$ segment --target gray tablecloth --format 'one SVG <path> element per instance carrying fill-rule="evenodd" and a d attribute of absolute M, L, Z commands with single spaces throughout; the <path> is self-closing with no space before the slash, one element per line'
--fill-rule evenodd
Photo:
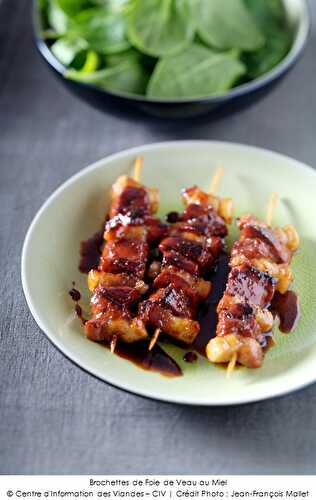
<path fill-rule="evenodd" d="M 33 474 L 64 473 L 217 473 L 316 473 L 316 386 L 277 400 L 240 407 L 216 409 L 183 407 L 146 400 L 108 386 L 75 366 L 53 347 L 36 325 L 26 305 L 20 282 L 20 256 L 24 235 L 36 211 L 57 186 L 84 166 L 104 156 L 132 146 L 159 141 L 179 139 L 214 139 L 240 142 L 269 148 L 290 155 L 311 165 L 315 164 L 316 126 L 315 86 L 316 66 L 316 31 L 314 27 L 306 53 L 292 72 L 267 97 L 235 114 L 216 119 L 192 120 L 188 124 L 139 119 L 135 123 L 96 111 L 67 93 L 52 76 L 39 58 L 33 45 L 30 24 L 30 2 L 26 0 L 1 0 L 0 5 L 0 218 L 0 302 L 1 350 L 0 373 L 0 472 Z M 316 16 L 315 0 L 311 0 L 314 20 Z"/>

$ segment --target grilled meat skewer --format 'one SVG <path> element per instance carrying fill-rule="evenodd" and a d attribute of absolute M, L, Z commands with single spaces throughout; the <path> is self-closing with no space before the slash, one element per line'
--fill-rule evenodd
<path fill-rule="evenodd" d="M 91 300 L 92 318 L 84 324 L 85 333 L 88 338 L 95 341 L 113 341 L 112 350 L 117 340 L 129 343 L 148 338 L 148 333 L 142 320 L 136 314 L 138 301 L 148 288 L 144 280 L 146 268 L 149 256 L 149 245 L 161 239 L 167 232 L 167 226 L 161 223 L 154 216 L 158 206 L 158 190 L 151 188 L 146 188 L 136 180 L 125 176 L 120 176 L 112 188 L 112 199 L 109 214 L 110 219 L 107 221 L 104 234 L 105 245 L 101 256 L 98 270 L 91 270 L 88 277 L 88 285 L 92 295 Z"/>
<path fill-rule="evenodd" d="M 268 346 L 274 324 L 274 318 L 270 309 L 271 303 L 276 292 L 284 295 L 288 290 L 293 278 L 290 266 L 292 257 L 299 245 L 299 237 L 294 227 L 290 225 L 280 228 L 272 229 L 271 225 L 260 221 L 252 215 L 245 215 L 238 220 L 238 226 L 241 232 L 240 239 L 233 245 L 230 262 L 230 272 L 225 293 L 218 305 L 218 323 L 215 338 L 210 341 L 206 349 L 207 356 L 210 361 L 216 363 L 231 363 L 231 367 L 236 362 L 249 368 L 257 368 L 262 366 L 265 351 Z M 271 220 L 271 214 L 267 219 Z"/>
<path fill-rule="evenodd" d="M 227 234 L 227 223 L 231 222 L 232 204 L 230 199 L 222 200 L 211 194 L 206 194 L 195 186 L 182 191 L 182 198 L 186 207 L 183 213 L 170 228 L 169 235 L 160 242 L 159 249 L 162 255 L 162 261 L 161 266 L 157 266 L 156 276 L 153 282 L 154 291 L 147 300 L 142 301 L 139 306 L 139 315 L 146 325 L 156 329 L 155 338 L 157 339 L 157 329 L 179 341 L 189 345 L 193 343 L 200 330 L 197 315 L 199 304 L 208 297 L 211 289 L 211 284 L 207 277 L 214 266 L 219 255 L 224 249 L 223 239 Z"/>

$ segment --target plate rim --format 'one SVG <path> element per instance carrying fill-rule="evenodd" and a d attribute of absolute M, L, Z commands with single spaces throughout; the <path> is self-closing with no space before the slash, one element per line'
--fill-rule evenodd
<path fill-rule="evenodd" d="M 26 232 L 22 248 L 21 259 L 21 277 L 22 287 L 26 302 L 35 322 L 51 343 L 68 359 L 74 364 L 96 378 L 114 387 L 134 395 L 161 402 L 192 406 L 219 407 L 245 405 L 277 398 L 299 391 L 316 382 L 316 374 L 297 384 L 293 383 L 283 389 L 272 390 L 270 395 L 261 394 L 248 397 L 244 396 L 222 401 L 198 399 L 168 397 L 168 394 L 156 394 L 145 389 L 129 386 L 128 382 L 117 382 L 110 377 L 101 374 L 88 363 L 84 362 L 69 348 L 64 346 L 56 337 L 53 330 L 43 322 L 31 297 L 31 293 L 26 275 L 27 269 L 28 248 L 37 225 L 42 215 L 55 199 L 72 184 L 92 171 L 101 168 L 109 168 L 110 162 L 138 154 L 144 154 L 149 151 L 154 151 L 162 148 L 207 146 L 237 148 L 244 150 L 258 152 L 275 158 L 285 160 L 301 170 L 316 178 L 316 171 L 310 166 L 296 159 L 273 150 L 241 143 L 226 141 L 200 140 L 176 140 L 174 141 L 164 141 L 135 146 L 106 156 L 81 169 L 61 183 L 48 197 L 42 204 L 35 214 Z"/>

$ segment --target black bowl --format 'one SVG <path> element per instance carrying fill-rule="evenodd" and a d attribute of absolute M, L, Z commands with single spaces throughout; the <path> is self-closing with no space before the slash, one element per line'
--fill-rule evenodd
<path fill-rule="evenodd" d="M 54 73 L 70 91 L 100 110 L 111 111 L 117 113 L 134 113 L 136 109 L 156 116 L 168 118 L 183 118 L 196 116 L 211 112 L 220 107 L 225 107 L 228 112 L 236 107 L 247 104 L 265 93 L 292 68 L 302 53 L 307 41 L 310 29 L 310 15 L 307 0 L 284 0 L 284 2 L 293 33 L 293 39 L 292 48 L 284 59 L 272 70 L 256 80 L 237 86 L 223 95 L 200 98 L 176 99 L 170 100 L 154 98 L 149 99 L 144 96 L 135 96 L 101 89 L 93 85 L 68 80 L 65 76 L 66 69 L 57 59 L 50 50 L 48 45 L 41 36 L 43 29 L 41 16 L 38 9 L 36 0 L 33 0 L 33 27 L 36 46 L 44 59 Z"/>

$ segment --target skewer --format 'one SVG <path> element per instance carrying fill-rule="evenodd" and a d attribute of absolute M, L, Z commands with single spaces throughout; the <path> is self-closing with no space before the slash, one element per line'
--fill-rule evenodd
<path fill-rule="evenodd" d="M 141 174 L 143 163 L 144 158 L 142 156 L 138 156 L 135 161 L 134 166 L 134 172 L 133 177 L 135 181 L 139 182 L 141 177 Z"/>
<path fill-rule="evenodd" d="M 230 378 L 231 374 L 234 370 L 236 366 L 237 360 L 237 353 L 234 353 L 231 359 L 228 364 L 226 373 L 226 377 L 229 378 Z"/>
<path fill-rule="evenodd" d="M 208 194 L 215 194 L 216 191 L 219 185 L 221 179 L 224 174 L 224 169 L 223 167 L 219 167 L 216 171 L 211 180 L 208 191 Z M 149 351 L 151 351 L 157 342 L 159 338 L 161 331 L 158 327 L 154 332 L 153 336 L 150 341 L 149 347 Z"/>
<path fill-rule="evenodd" d="M 224 174 L 224 168 L 222 167 L 218 167 L 213 177 L 209 186 L 208 194 L 210 195 L 214 195 L 219 185 L 221 179 Z M 226 374 L 227 378 L 229 378 L 234 370 L 236 365 L 237 359 L 237 353 L 234 353 L 227 367 L 227 371 Z"/>
<path fill-rule="evenodd" d="M 266 219 L 266 223 L 270 226 L 272 225 L 273 215 L 274 212 L 278 201 L 278 197 L 277 193 L 273 192 L 270 197 L 267 208 Z"/>
<path fill-rule="evenodd" d="M 140 180 L 143 163 L 144 158 L 142 156 L 138 156 L 135 161 L 134 168 L 134 173 L 133 177 L 135 181 L 139 182 Z M 151 338 L 150 343 L 148 349 L 150 351 L 153 349 L 158 340 L 161 330 L 157 328 L 154 333 L 153 337 Z"/>
<path fill-rule="evenodd" d="M 152 338 L 151 338 L 148 350 L 151 351 L 157 342 L 161 331 L 159 328 L 157 328 L 154 333 Z"/>
<path fill-rule="evenodd" d="M 139 182 L 140 180 L 143 163 L 144 158 L 142 156 L 138 156 L 135 161 L 134 168 L 134 173 L 133 177 L 135 181 Z M 153 349 L 158 340 L 161 331 L 160 329 L 156 329 L 153 336 L 150 341 L 148 349 L 150 351 Z"/>
<path fill-rule="evenodd" d="M 113 355 L 114 353 L 116 348 L 117 342 L 117 336 L 115 335 L 113 335 L 110 345 L 110 350 Z"/>
<path fill-rule="evenodd" d="M 272 225 L 273 215 L 278 201 L 278 197 L 277 193 L 273 192 L 270 197 L 269 200 L 267 207 L 266 218 L 266 223 L 270 226 Z M 234 370 L 236 365 L 237 359 L 237 352 L 236 354 L 235 352 L 227 366 L 227 373 L 226 371 L 227 378 L 229 378 Z M 273 341 L 275 342 L 274 335 L 273 337 Z"/>
<path fill-rule="evenodd" d="M 213 176 L 209 186 L 208 193 L 210 195 L 215 194 L 221 179 L 224 174 L 224 169 L 223 167 L 219 167 Z"/>

